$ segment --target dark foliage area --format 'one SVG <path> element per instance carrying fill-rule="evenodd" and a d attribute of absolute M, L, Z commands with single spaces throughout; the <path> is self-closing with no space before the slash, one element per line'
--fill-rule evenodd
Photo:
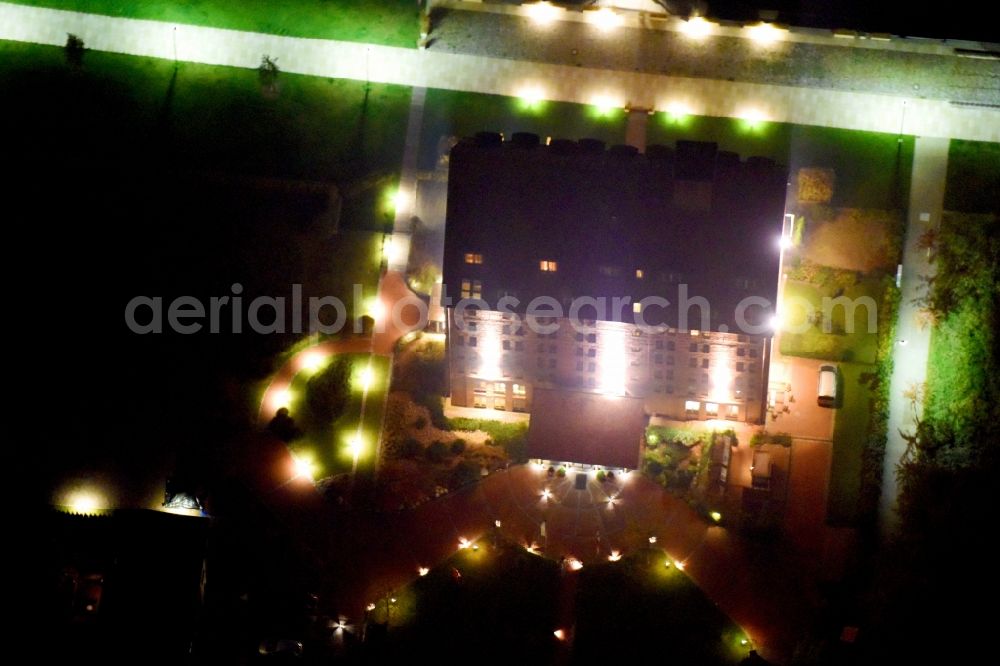
<path fill-rule="evenodd" d="M 310 418 L 314 423 L 327 424 L 334 422 L 343 412 L 349 398 L 352 363 L 348 357 L 338 356 L 330 365 L 309 380 L 306 393 L 306 403 Z"/>

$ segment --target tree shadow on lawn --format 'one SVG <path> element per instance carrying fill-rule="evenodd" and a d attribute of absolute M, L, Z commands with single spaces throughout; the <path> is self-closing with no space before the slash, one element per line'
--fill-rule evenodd
<path fill-rule="evenodd" d="M 491 663 L 550 663 L 554 656 L 558 593 L 560 577 L 558 564 L 527 552 L 521 545 L 499 538 L 494 547 L 492 537 L 485 537 L 478 542 L 478 550 L 462 549 L 446 561 L 396 594 L 400 617 L 391 617 L 392 625 L 381 644 L 368 646 L 380 659 L 426 657 L 438 663 L 452 663 L 486 653 Z M 379 605 L 373 613 L 375 620 L 385 621 Z"/>
<path fill-rule="evenodd" d="M 661 550 L 647 548 L 620 561 L 588 566 L 581 571 L 576 602 L 576 622 L 572 664 L 621 663 L 631 658 L 646 659 L 658 652 L 673 663 L 694 664 L 735 664 L 748 654 L 750 647 L 739 644 L 746 634 L 712 603 L 687 575 L 673 567 L 665 568 L 665 558 Z"/>

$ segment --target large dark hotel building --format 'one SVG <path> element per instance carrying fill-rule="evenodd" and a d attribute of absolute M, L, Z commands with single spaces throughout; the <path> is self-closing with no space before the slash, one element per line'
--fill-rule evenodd
<path fill-rule="evenodd" d="M 546 419 L 584 419 L 584 412 L 596 411 L 612 419 L 637 422 L 653 414 L 670 419 L 761 421 L 765 405 L 771 317 L 776 297 L 786 178 L 785 168 L 761 157 L 742 160 L 712 143 L 679 141 L 675 147 L 649 146 L 644 155 L 629 146 L 606 147 L 595 140 L 540 142 L 535 135 L 518 134 L 505 141 L 499 135 L 484 133 L 456 144 L 451 154 L 443 274 L 451 399 L 453 405 L 532 413 L 532 431 L 543 411 Z M 593 462 L 585 452 L 574 462 Z"/>

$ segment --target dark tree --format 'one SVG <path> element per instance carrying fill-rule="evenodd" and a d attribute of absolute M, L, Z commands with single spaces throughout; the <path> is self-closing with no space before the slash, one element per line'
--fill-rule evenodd
<path fill-rule="evenodd" d="M 309 380 L 306 391 L 306 405 L 310 415 L 318 423 L 329 424 L 334 422 L 344 411 L 350 394 L 350 387 L 349 382 L 352 364 L 348 358 L 338 356 L 335 361 Z"/>
<path fill-rule="evenodd" d="M 272 59 L 268 54 L 262 56 L 261 63 L 258 68 L 258 73 L 260 82 L 262 89 L 266 96 L 276 96 L 278 89 L 278 78 L 280 70 L 277 64 L 277 59 Z"/>
<path fill-rule="evenodd" d="M 83 63 L 83 58 L 85 50 L 85 45 L 83 40 L 75 34 L 68 33 L 66 42 L 64 48 L 65 57 L 68 64 L 75 68 L 81 68 Z"/>

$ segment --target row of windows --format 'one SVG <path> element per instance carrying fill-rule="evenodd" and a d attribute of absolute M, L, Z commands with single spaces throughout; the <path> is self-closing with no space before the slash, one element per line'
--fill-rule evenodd
<path fill-rule="evenodd" d="M 474 393 L 487 394 L 491 392 L 497 394 L 506 394 L 506 382 L 499 381 L 497 382 L 479 382 L 478 386 L 474 389 Z M 521 397 L 526 396 L 526 385 L 515 382 L 512 386 L 512 395 Z"/>
<path fill-rule="evenodd" d="M 477 299 L 482 297 L 482 286 L 481 281 L 477 280 L 463 279 L 461 283 L 461 297 L 464 299 L 468 299 L 473 298 Z"/>
<path fill-rule="evenodd" d="M 519 324 L 514 325 L 504 324 L 501 331 L 502 335 L 508 335 L 525 336 L 525 328 Z M 674 341 L 655 340 L 654 348 L 659 350 L 676 351 L 676 345 Z M 586 334 L 576 333 L 574 337 L 577 342 L 597 343 L 597 334 L 593 333 Z M 689 347 L 690 352 L 710 353 L 710 345 L 704 344 L 691 343 Z M 748 354 L 746 347 L 738 347 L 735 354 L 740 357 L 750 356 L 755 357 L 758 352 L 757 348 L 751 347 Z M 467 321 L 466 330 L 474 332 L 478 330 L 477 321 Z M 558 338 L 557 332 L 551 332 L 537 335 L 538 338 Z M 643 348 L 633 345 L 629 350 L 633 353 L 640 353 Z M 662 362 L 663 354 L 654 354 L 657 363 Z M 462 344 L 462 335 L 457 335 L 458 344 Z"/>

